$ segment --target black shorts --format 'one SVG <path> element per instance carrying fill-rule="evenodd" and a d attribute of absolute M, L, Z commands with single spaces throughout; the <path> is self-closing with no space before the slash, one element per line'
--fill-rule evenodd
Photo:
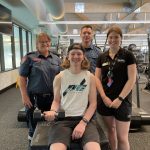
<path fill-rule="evenodd" d="M 127 100 L 125 99 L 121 104 L 118 109 L 106 107 L 106 106 L 100 97 L 99 99 L 98 97 L 97 108 L 97 112 L 103 116 L 114 116 L 117 120 L 122 121 L 130 121 L 131 119 L 132 107 L 131 103 Z"/>
<path fill-rule="evenodd" d="M 75 127 L 80 121 L 68 121 L 64 120 L 66 121 L 58 121 L 54 124 L 51 127 L 50 133 L 49 136 L 49 145 L 53 144 L 54 143 L 62 143 L 68 147 L 69 149 L 71 140 L 72 137 L 71 137 L 73 130 Z M 94 120 L 90 121 L 86 127 L 85 131 L 82 138 L 78 140 L 81 142 L 81 146 L 83 147 L 87 142 L 91 142 L 91 141 L 95 142 L 100 143 L 100 140 L 97 128 L 96 129 L 95 121 Z"/>

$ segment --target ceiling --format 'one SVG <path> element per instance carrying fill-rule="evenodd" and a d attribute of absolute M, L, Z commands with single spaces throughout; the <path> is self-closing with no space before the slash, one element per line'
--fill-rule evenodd
<path fill-rule="evenodd" d="M 104 44 L 105 38 L 105 34 L 110 26 L 116 22 L 122 28 L 124 35 L 125 33 L 124 40 L 124 44 L 135 43 L 140 46 L 141 45 L 147 45 L 147 33 L 150 33 L 150 0 L 91 0 L 1 0 L 1 4 L 12 10 L 13 19 L 22 24 L 29 29 L 35 33 L 42 31 L 48 32 L 54 37 L 58 37 L 58 35 L 69 35 L 71 36 L 61 37 L 62 44 L 64 40 L 65 41 L 69 41 L 70 38 L 79 41 L 80 39 L 78 36 L 80 29 L 83 24 L 92 24 L 96 34 L 96 43 L 100 45 Z M 75 13 L 75 3 L 84 3 L 84 13 Z M 55 24 L 58 20 L 60 24 Z M 145 22 L 138 23 L 143 20 Z M 81 10 L 78 6 L 78 10 L 81 11 Z M 127 23 L 122 24 L 123 21 Z"/>

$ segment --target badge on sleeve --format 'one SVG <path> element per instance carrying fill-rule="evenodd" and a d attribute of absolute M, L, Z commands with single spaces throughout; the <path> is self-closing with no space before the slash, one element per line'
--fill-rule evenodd
<path fill-rule="evenodd" d="M 33 58 L 31 59 L 35 62 L 41 62 L 41 58 Z"/>
<path fill-rule="evenodd" d="M 22 64 L 27 60 L 27 56 L 24 56 L 21 61 L 21 65 Z"/>

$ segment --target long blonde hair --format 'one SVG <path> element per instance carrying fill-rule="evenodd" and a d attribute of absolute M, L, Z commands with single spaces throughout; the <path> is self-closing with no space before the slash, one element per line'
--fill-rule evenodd
<path fill-rule="evenodd" d="M 61 65 L 62 67 L 66 69 L 70 68 L 70 61 L 68 60 L 68 56 L 69 52 L 73 49 L 78 49 L 82 51 L 84 56 L 84 59 L 81 64 L 81 69 L 86 69 L 86 70 L 90 68 L 90 63 L 86 57 L 85 56 L 85 50 L 80 43 L 74 43 L 68 47 L 68 52 L 67 56 Z"/>
<path fill-rule="evenodd" d="M 81 64 L 81 69 L 86 70 L 88 70 L 90 67 L 90 63 L 86 57 L 84 57 L 84 59 Z M 68 56 L 67 56 L 61 65 L 62 68 L 66 69 L 70 68 L 70 61 L 68 60 Z"/>

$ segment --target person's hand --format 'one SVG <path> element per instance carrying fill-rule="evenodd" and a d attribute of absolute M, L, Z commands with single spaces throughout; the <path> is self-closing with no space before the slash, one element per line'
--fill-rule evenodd
<path fill-rule="evenodd" d="M 55 118 L 57 114 L 55 111 L 45 111 L 43 112 L 45 120 L 49 121 L 53 121 Z"/>
<path fill-rule="evenodd" d="M 22 99 L 23 103 L 24 106 L 30 108 L 33 106 L 28 95 L 23 95 Z"/>
<path fill-rule="evenodd" d="M 107 107 L 110 107 L 112 103 L 112 101 L 109 97 L 105 96 L 106 97 L 102 98 L 104 103 Z"/>
<path fill-rule="evenodd" d="M 117 98 L 111 103 L 110 108 L 115 108 L 115 109 L 119 108 L 120 104 L 121 106 L 122 101 L 121 101 Z"/>
<path fill-rule="evenodd" d="M 87 124 L 81 120 L 78 125 L 74 128 L 72 135 L 72 140 L 74 140 L 82 138 L 83 134 L 84 134 L 85 130 Z"/>

